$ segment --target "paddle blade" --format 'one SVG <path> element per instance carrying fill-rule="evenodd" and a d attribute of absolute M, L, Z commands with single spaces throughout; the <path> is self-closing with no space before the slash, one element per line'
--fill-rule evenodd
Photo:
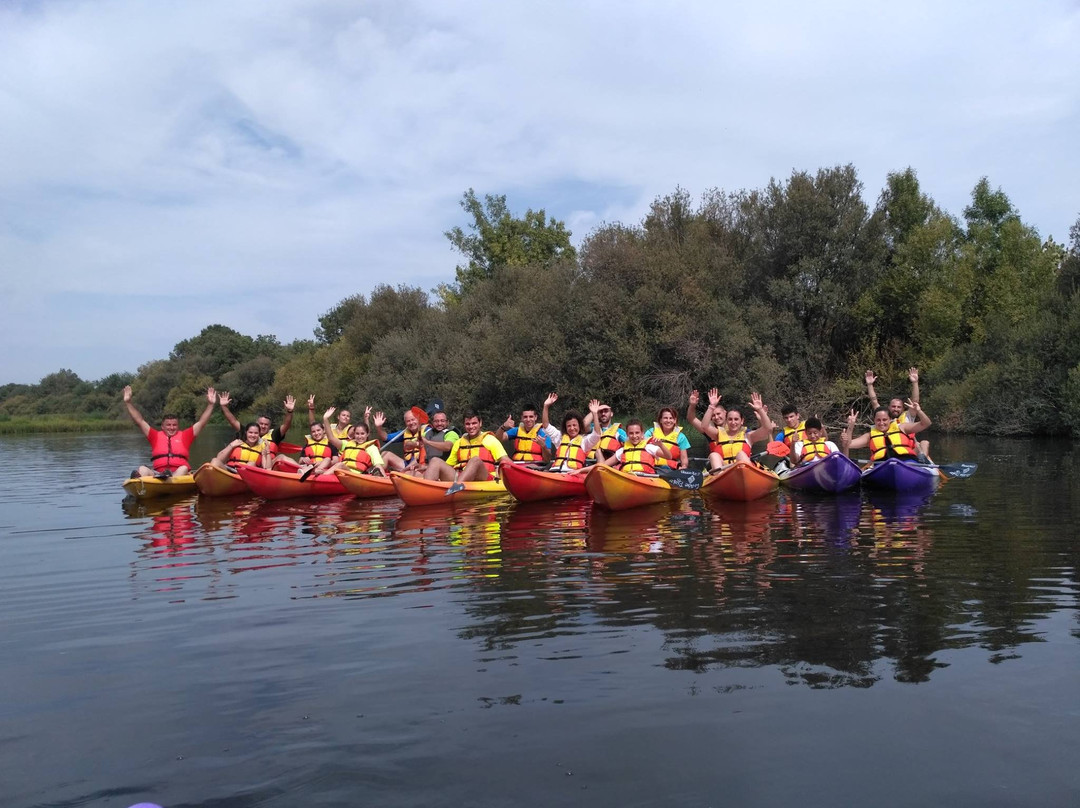
<path fill-rule="evenodd" d="M 417 406 L 413 406 L 410 411 L 416 416 L 421 425 L 425 425 L 429 423 L 429 416 L 426 411 Z"/>
<path fill-rule="evenodd" d="M 785 443 L 781 441 L 770 441 L 767 446 L 767 453 L 775 457 L 781 458 L 789 456 L 791 452 L 791 448 Z"/>
<path fill-rule="evenodd" d="M 703 472 L 699 470 L 681 469 L 673 469 L 665 467 L 657 467 L 656 472 L 659 477 L 665 480 L 674 487 L 690 490 L 696 490 L 700 488 L 703 480 Z"/>
<path fill-rule="evenodd" d="M 964 479 L 973 475 L 977 469 L 978 464 L 969 462 L 962 462 L 958 463 L 939 465 L 939 471 L 944 477 L 954 479 Z"/>
<path fill-rule="evenodd" d="M 288 442 L 281 442 L 279 445 L 279 451 L 283 454 L 295 454 L 302 451 L 304 447 Z"/>

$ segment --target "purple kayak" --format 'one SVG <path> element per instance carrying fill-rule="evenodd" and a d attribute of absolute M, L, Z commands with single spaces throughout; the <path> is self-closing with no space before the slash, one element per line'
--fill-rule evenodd
<path fill-rule="evenodd" d="M 862 482 L 869 487 L 907 493 L 917 493 L 935 490 L 940 478 L 936 467 L 914 462 L 907 462 L 894 458 L 889 458 L 884 461 L 876 463 L 870 468 L 862 472 Z"/>
<path fill-rule="evenodd" d="M 836 452 L 784 472 L 780 475 L 780 482 L 792 489 L 816 493 L 833 494 L 851 489 L 859 483 L 862 473 L 858 465 L 841 453 Z"/>

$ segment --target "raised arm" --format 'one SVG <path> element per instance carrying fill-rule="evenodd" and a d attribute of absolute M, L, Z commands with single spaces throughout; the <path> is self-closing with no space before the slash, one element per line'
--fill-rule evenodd
<path fill-rule="evenodd" d="M 873 371 L 868 369 L 865 373 L 865 383 L 866 385 L 868 398 L 871 406 L 871 411 L 876 410 L 879 406 L 877 395 L 874 386 L 877 378 Z"/>
<path fill-rule="evenodd" d="M 145 420 L 132 401 L 132 389 L 130 385 L 124 387 L 123 394 L 123 400 L 128 414 L 131 419 L 140 429 L 145 437 L 149 432 L 151 427 Z"/>
<path fill-rule="evenodd" d="M 388 435 L 385 429 L 386 417 L 384 411 L 377 411 L 372 416 L 373 422 L 375 426 L 377 436 L 380 442 L 385 443 L 388 441 Z M 370 409 L 371 408 L 365 408 L 365 420 Z"/>
<path fill-rule="evenodd" d="M 767 406 L 765 406 L 759 393 L 753 392 L 749 404 L 759 423 L 759 427 L 746 434 L 751 443 L 771 437 L 773 431 L 776 427 L 769 418 L 768 413 Z"/>
<path fill-rule="evenodd" d="M 558 400 L 558 395 L 554 392 L 550 392 L 543 403 L 542 412 L 542 422 L 541 420 L 542 429 L 546 432 L 550 424 L 549 414 L 550 406 Z"/>
<path fill-rule="evenodd" d="M 698 390 L 692 390 L 688 400 L 688 406 L 686 416 L 688 423 L 700 432 L 703 432 L 702 422 L 698 417 L 697 412 L 697 408 L 700 398 Z"/>
<path fill-rule="evenodd" d="M 336 410 L 336 407 L 331 407 L 324 412 L 322 420 L 323 425 L 326 436 L 331 444 L 340 450 L 342 442 L 334 433 L 329 420 Z"/>
<path fill-rule="evenodd" d="M 291 427 L 295 406 L 295 399 L 292 395 L 287 395 L 283 403 L 284 408 L 286 413 L 280 428 L 280 435 L 283 439 Z"/>
<path fill-rule="evenodd" d="M 208 403 L 201 416 L 192 427 L 194 437 L 198 435 L 209 420 L 213 413 L 217 400 L 217 395 L 214 387 L 209 387 L 206 393 Z"/>
<path fill-rule="evenodd" d="M 862 435 L 857 438 L 853 438 L 853 434 L 857 416 L 854 410 L 851 410 L 848 415 L 846 425 L 841 437 L 841 451 L 847 456 L 849 449 L 855 449 L 864 448 L 869 445 L 870 433 L 868 432 Z"/>
<path fill-rule="evenodd" d="M 915 413 L 917 420 L 913 422 L 906 422 L 898 425 L 900 430 L 908 434 L 914 434 L 923 431 L 931 425 L 930 419 L 918 403 L 912 400 L 908 400 L 905 405 L 908 410 Z"/>
<path fill-rule="evenodd" d="M 235 431 L 239 432 L 241 428 L 240 422 L 231 411 L 228 406 L 231 401 L 231 396 L 229 392 L 225 391 L 218 396 L 218 403 L 226 420 Z"/>
<path fill-rule="evenodd" d="M 244 441 L 238 438 L 229 443 L 217 454 L 216 459 L 223 464 L 227 464 L 233 450 L 244 443 Z"/>
<path fill-rule="evenodd" d="M 911 384 L 911 392 L 910 401 L 916 404 L 920 404 L 919 378 L 918 369 L 915 367 L 910 367 L 908 373 L 908 377 Z"/>
<path fill-rule="evenodd" d="M 495 434 L 495 436 L 500 442 L 506 440 L 506 434 L 510 429 L 514 428 L 515 421 L 512 415 L 508 415 L 508 417 L 504 423 L 500 425 Z"/>
<path fill-rule="evenodd" d="M 315 395 L 311 394 L 308 399 L 307 403 L 308 409 L 309 428 L 318 422 L 315 412 Z"/>

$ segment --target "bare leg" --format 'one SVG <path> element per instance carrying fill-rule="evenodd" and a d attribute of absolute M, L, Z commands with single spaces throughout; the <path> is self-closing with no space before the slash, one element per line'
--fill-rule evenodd
<path fill-rule="evenodd" d="M 455 481 L 457 475 L 455 469 L 450 466 L 443 460 L 436 458 L 429 463 L 423 478 L 430 480 L 439 480 L 451 482 Z"/>
<path fill-rule="evenodd" d="M 457 482 L 482 481 L 490 479 L 491 476 L 487 469 L 487 467 L 479 457 L 472 457 L 457 476 Z"/>

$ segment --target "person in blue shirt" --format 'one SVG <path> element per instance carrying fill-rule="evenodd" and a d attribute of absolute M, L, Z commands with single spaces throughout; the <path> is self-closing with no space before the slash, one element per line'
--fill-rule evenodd
<path fill-rule="evenodd" d="M 552 454 L 551 442 L 538 420 L 538 411 L 535 407 L 527 406 L 522 411 L 520 425 L 516 426 L 511 414 L 495 433 L 495 437 L 501 441 L 512 440 L 512 449 L 510 453 L 512 462 L 527 464 L 533 467 L 540 467 L 550 461 Z"/>

